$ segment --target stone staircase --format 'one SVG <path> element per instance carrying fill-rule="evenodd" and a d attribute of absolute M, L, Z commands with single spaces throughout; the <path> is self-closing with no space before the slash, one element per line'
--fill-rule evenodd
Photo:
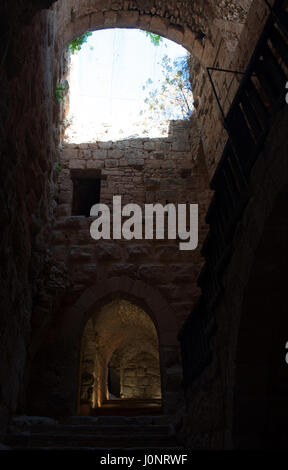
<path fill-rule="evenodd" d="M 56 420 L 48 418 L 21 416 L 13 419 L 5 436 L 1 439 L 3 444 L 13 450 L 92 450 L 102 452 L 121 450 L 134 451 L 139 450 L 154 450 L 159 452 L 160 450 L 179 451 L 183 449 L 177 439 L 173 425 L 169 424 L 169 416 L 140 416 L 126 417 L 122 416 L 74 417 Z"/>

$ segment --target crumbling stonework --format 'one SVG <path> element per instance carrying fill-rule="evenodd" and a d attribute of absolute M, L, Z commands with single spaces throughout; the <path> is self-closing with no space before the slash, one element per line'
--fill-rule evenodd
<path fill-rule="evenodd" d="M 233 0 L 220 0 L 219 2 L 215 2 L 215 9 L 217 13 L 217 17 L 225 21 L 230 22 L 240 23 L 244 24 L 247 18 L 248 13 L 251 6 L 252 0 L 243 0 L 239 1 Z"/>
<path fill-rule="evenodd" d="M 205 212 L 205 195 L 209 200 L 209 192 L 205 183 L 205 172 L 202 161 L 200 136 L 195 118 L 191 121 L 177 121 L 171 124 L 169 137 L 160 139 L 129 139 L 117 142 L 100 142 L 88 144 L 64 144 L 61 160 L 61 171 L 59 177 L 59 183 L 58 212 L 59 216 L 71 216 L 73 192 L 73 183 L 71 177 L 71 170 L 87 170 L 88 175 L 90 170 L 98 170 L 101 180 L 101 203 L 111 206 L 113 196 L 121 195 L 123 204 L 134 203 L 142 205 L 146 203 L 160 203 L 165 205 L 169 203 L 186 203 L 191 197 L 191 190 L 194 194 L 195 202 L 199 204 L 203 216 Z"/>

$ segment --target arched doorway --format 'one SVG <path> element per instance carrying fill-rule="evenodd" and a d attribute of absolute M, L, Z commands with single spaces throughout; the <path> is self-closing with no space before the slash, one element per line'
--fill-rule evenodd
<path fill-rule="evenodd" d="M 79 414 L 89 414 L 104 405 L 113 405 L 117 402 L 122 406 L 136 404 L 140 406 L 147 402 L 160 405 L 161 391 L 159 348 L 157 331 L 151 318 L 144 310 L 128 300 L 119 298 L 105 304 L 89 318 L 84 329 L 81 345 L 79 401 Z"/>
<path fill-rule="evenodd" d="M 27 402 L 29 413 L 36 415 L 69 416 L 81 413 L 87 414 L 87 409 L 96 407 L 108 398 L 108 370 L 110 369 L 109 383 L 113 382 L 113 392 L 110 386 L 110 393 L 115 396 L 115 382 L 121 362 L 128 367 L 122 367 L 122 396 L 129 398 L 135 393 L 134 398 L 145 397 L 144 387 L 140 387 L 142 376 L 149 380 L 152 375 L 158 378 L 152 388 L 154 394 L 148 396 L 155 400 L 162 398 L 163 411 L 168 414 L 174 414 L 183 404 L 183 394 L 181 388 L 182 373 L 179 347 L 177 339 L 177 324 L 173 310 L 158 290 L 139 280 L 133 280 L 124 276 L 100 281 L 86 290 L 70 308 L 63 309 L 61 317 L 52 325 L 47 334 L 45 340 L 34 361 Z M 125 323 L 121 323 L 118 313 L 120 300 L 124 309 L 128 305 L 131 316 L 124 313 Z M 134 384 L 124 384 L 125 378 L 129 377 L 131 368 L 134 370 Z M 95 332 L 99 333 L 100 355 L 97 351 L 97 344 Z M 121 401 L 121 380 L 118 373 L 118 388 Z M 79 410 L 80 398 L 85 409 Z M 133 364 L 138 364 L 138 374 L 136 373 Z M 159 378 L 161 374 L 161 393 L 159 389 Z M 85 349 L 83 339 L 86 335 L 87 339 Z M 83 371 L 83 353 L 86 364 Z M 97 384 L 94 377 L 101 379 Z"/>

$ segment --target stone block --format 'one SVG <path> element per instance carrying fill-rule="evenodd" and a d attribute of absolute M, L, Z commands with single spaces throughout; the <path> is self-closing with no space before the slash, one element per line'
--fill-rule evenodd
<path fill-rule="evenodd" d="M 183 43 L 184 35 L 184 31 L 182 27 L 178 25 L 170 25 L 168 28 L 168 32 L 167 34 L 169 38 L 170 39 L 181 45 Z"/>
<path fill-rule="evenodd" d="M 172 150 L 178 152 L 184 152 L 189 150 L 190 148 L 189 144 L 183 140 L 177 139 L 172 145 Z"/>
<path fill-rule="evenodd" d="M 114 260 L 119 261 L 123 257 L 120 245 L 114 242 L 106 241 L 102 240 L 104 241 L 98 241 L 95 246 L 94 251 L 95 254 L 98 260 L 106 261 L 110 261 Z"/>
<path fill-rule="evenodd" d="M 128 165 L 133 167 L 135 168 L 139 168 L 139 169 L 144 166 L 144 159 L 140 158 L 129 158 L 128 163 Z"/>
<path fill-rule="evenodd" d="M 138 26 L 139 16 L 139 15 L 138 11 L 128 11 L 130 12 L 124 11 L 119 11 L 117 17 L 117 26 L 122 27 L 128 27 L 126 28 L 134 27 Z"/>
<path fill-rule="evenodd" d="M 146 264 L 144 265 L 140 265 L 139 269 L 138 270 L 138 274 L 139 278 L 144 280 L 145 281 L 154 282 L 158 284 L 160 284 L 168 282 L 172 278 L 172 274 L 168 266 L 159 265 L 151 264 Z"/>
<path fill-rule="evenodd" d="M 154 159 L 158 160 L 162 160 L 166 157 L 165 156 L 164 152 L 160 151 L 162 152 L 159 151 L 158 152 L 154 152 L 152 155 Z"/>
<path fill-rule="evenodd" d="M 104 25 L 107 27 L 111 26 L 112 27 L 116 25 L 117 21 L 117 12 L 112 10 L 113 11 L 106 11 L 104 14 Z"/>
<path fill-rule="evenodd" d="M 153 140 L 149 140 L 149 141 L 144 142 L 144 150 L 155 150 L 155 144 Z"/>
<path fill-rule="evenodd" d="M 92 158 L 95 159 L 105 159 L 107 156 L 107 150 L 103 149 L 97 149 L 92 151 Z"/>
<path fill-rule="evenodd" d="M 62 152 L 62 157 L 60 158 L 65 158 L 63 159 L 68 160 L 77 159 L 78 157 L 79 150 L 76 148 L 65 148 Z"/>
<path fill-rule="evenodd" d="M 72 169 L 85 169 L 86 167 L 86 161 L 80 160 L 76 159 L 78 160 L 73 160 L 69 162 L 69 168 Z"/>
<path fill-rule="evenodd" d="M 87 169 L 100 169 L 104 168 L 104 161 L 87 161 Z"/>
<path fill-rule="evenodd" d="M 117 168 L 119 166 L 119 162 L 116 160 L 108 159 L 106 160 L 105 161 L 105 168 Z"/>
<path fill-rule="evenodd" d="M 108 155 L 107 153 L 108 158 L 117 159 L 118 157 L 118 159 L 124 156 L 124 151 L 120 149 L 114 149 L 112 150 L 108 150 Z"/>
<path fill-rule="evenodd" d="M 162 18 L 158 16 L 152 16 L 150 24 L 150 30 L 154 33 L 161 35 L 165 37 L 166 36 L 167 38 L 167 33 L 169 21 L 165 18 Z M 170 39 L 169 35 L 168 36 Z"/>

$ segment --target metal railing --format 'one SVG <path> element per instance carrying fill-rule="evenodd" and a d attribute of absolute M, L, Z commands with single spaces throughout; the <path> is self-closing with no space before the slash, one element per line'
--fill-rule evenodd
<path fill-rule="evenodd" d="M 236 227 L 250 198 L 249 183 L 252 169 L 262 150 L 276 113 L 285 105 L 286 84 L 288 80 L 288 16 L 283 0 L 278 0 L 273 7 L 257 45 L 242 79 L 228 114 L 224 118 L 224 125 L 228 135 L 228 140 L 210 186 L 215 192 L 205 220 L 211 227 L 201 251 L 206 261 L 198 280 L 202 293 L 200 300 L 181 330 L 179 337 L 181 342 L 184 373 L 184 385 L 191 383 L 210 361 L 211 355 L 209 343 L 215 324 L 213 313 L 223 291 L 223 275 L 232 253 L 232 242 Z"/>

